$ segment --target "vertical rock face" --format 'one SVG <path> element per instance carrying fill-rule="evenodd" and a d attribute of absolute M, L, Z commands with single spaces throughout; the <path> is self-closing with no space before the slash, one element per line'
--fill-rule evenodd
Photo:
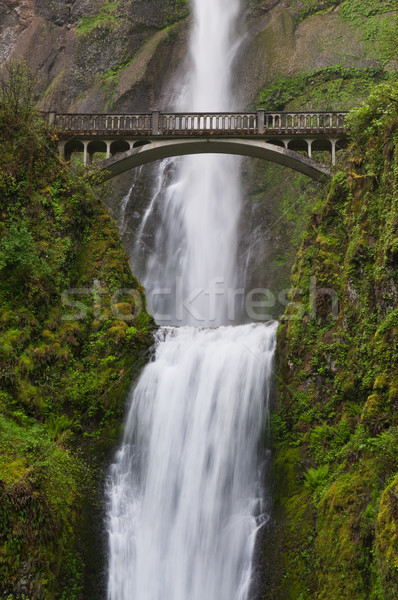
<path fill-rule="evenodd" d="M 166 3 L 159 0 L 145 1 L 121 0 L 112 1 L 80 0 L 69 2 L 58 0 L 28 0 L 15 2 L 11 0 L 0 3 L 0 56 L 1 60 L 18 57 L 26 58 L 39 76 L 42 107 L 60 110 L 87 110 L 98 111 L 115 108 L 143 109 L 154 103 L 164 80 L 172 71 L 181 54 L 178 43 L 181 39 L 181 23 L 187 15 L 187 5 L 184 0 L 174 3 Z M 167 63 L 163 58 L 168 57 Z"/>
<path fill-rule="evenodd" d="M 350 109 L 366 99 L 374 84 L 392 77 L 397 73 L 395 34 L 398 23 L 398 11 L 393 3 L 368 1 L 358 4 L 347 1 L 314 0 L 310 3 L 297 0 L 252 3 L 247 22 L 248 31 L 237 67 L 236 83 L 241 107 L 251 103 L 269 110 L 315 110 Z M 317 196 L 317 186 L 291 171 L 259 161 L 246 161 L 244 176 L 247 200 L 242 223 L 242 257 L 247 261 L 248 281 L 252 287 L 264 287 L 271 292 L 269 313 L 277 317 L 283 312 L 293 261 L 305 226 Z M 330 158 L 317 152 L 314 158 L 324 163 Z"/>
<path fill-rule="evenodd" d="M 61 110 L 142 110 L 163 104 L 160 99 L 169 80 L 186 55 L 186 23 L 189 10 L 188 0 L 77 0 L 0 0 L 0 60 L 24 55 L 41 77 L 42 108 L 52 107 Z M 236 75 L 236 85 L 242 107 L 256 101 L 260 90 L 271 81 L 283 76 L 287 77 L 337 65 L 360 69 L 379 65 L 384 61 L 390 71 L 398 68 L 392 52 L 394 35 L 390 35 L 384 18 L 389 10 L 391 24 L 397 16 L 391 2 L 380 2 L 374 17 L 363 17 L 366 7 L 349 9 L 350 3 L 324 0 L 309 3 L 298 0 L 265 0 L 257 2 L 247 2 L 247 19 L 244 26 L 247 30 Z"/>
<path fill-rule="evenodd" d="M 0 3 L 0 60 L 3 61 L 8 57 L 17 43 L 19 36 L 32 20 L 34 13 L 34 0 L 19 1 L 15 0 L 5 0 Z"/>

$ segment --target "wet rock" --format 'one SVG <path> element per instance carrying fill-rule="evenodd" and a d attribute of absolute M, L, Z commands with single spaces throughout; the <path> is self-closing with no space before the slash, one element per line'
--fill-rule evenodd
<path fill-rule="evenodd" d="M 37 15 L 42 17 L 47 20 L 54 23 L 59 26 L 63 26 L 69 21 L 71 8 L 70 9 L 71 2 L 64 0 L 36 0 L 35 11 Z"/>

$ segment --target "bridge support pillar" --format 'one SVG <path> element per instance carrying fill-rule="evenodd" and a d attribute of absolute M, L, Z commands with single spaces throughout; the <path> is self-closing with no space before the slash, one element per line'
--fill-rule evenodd
<path fill-rule="evenodd" d="M 106 152 L 106 158 L 109 159 L 111 155 L 111 141 L 107 140 L 105 141 L 107 149 Z"/>
<path fill-rule="evenodd" d="M 289 144 L 291 140 L 292 139 L 282 139 L 282 141 L 284 145 L 285 149 L 289 149 Z"/>
<path fill-rule="evenodd" d="M 84 141 L 82 142 L 84 147 L 83 154 L 83 162 L 84 166 L 87 166 L 88 158 L 88 147 L 89 141 Z"/>
<path fill-rule="evenodd" d="M 65 159 L 65 148 L 66 142 L 64 141 L 60 141 L 58 144 L 58 151 L 61 157 Z"/>
<path fill-rule="evenodd" d="M 332 151 L 332 165 L 335 166 L 336 162 L 336 150 L 337 140 L 335 139 L 331 139 Z"/>
<path fill-rule="evenodd" d="M 308 154 L 309 158 L 312 158 L 312 144 L 314 140 L 312 139 L 306 139 L 306 140 L 308 147 Z"/>

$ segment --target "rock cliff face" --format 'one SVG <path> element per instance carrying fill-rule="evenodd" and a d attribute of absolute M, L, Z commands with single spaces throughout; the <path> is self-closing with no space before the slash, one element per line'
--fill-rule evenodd
<path fill-rule="evenodd" d="M 396 56 L 386 48 L 381 52 L 381 32 L 368 35 L 366 31 L 366 15 L 346 12 L 348 2 L 301 2 L 283 0 L 274 4 L 273 8 L 262 14 L 255 14 L 249 18 L 247 42 L 242 55 L 237 77 L 242 95 L 243 104 L 255 101 L 261 88 L 267 83 L 283 76 L 289 77 L 337 65 L 345 67 L 363 69 L 384 65 L 387 70 L 397 70 Z M 378 16 L 377 20 L 382 28 L 388 13 L 393 18 L 397 11 L 391 11 L 387 3 L 377 3 L 386 5 L 385 13 Z M 370 2 L 365 0 L 363 13 L 367 10 L 371 12 Z M 310 5 L 307 17 L 302 11 L 305 4 Z M 323 10 L 317 10 L 328 4 L 331 6 Z"/>
<path fill-rule="evenodd" d="M 314 110 L 349 109 L 360 104 L 367 97 L 375 83 L 396 77 L 398 49 L 395 32 L 398 26 L 398 10 L 393 2 L 316 1 L 282 1 L 274 3 L 257 3 L 255 11 L 248 15 L 247 34 L 237 69 L 237 92 L 242 106 L 261 106 L 268 110 Z M 277 297 L 286 298 L 283 290 L 289 286 L 290 272 L 303 230 L 321 187 L 304 177 L 277 166 L 257 161 L 246 161 L 244 174 L 246 197 L 242 227 L 242 245 L 247 248 L 249 242 L 252 247 L 248 280 L 253 287 L 266 287 L 275 297 L 275 303 L 270 313 L 279 318 L 285 308 Z M 323 162 L 331 161 L 329 155 L 315 154 L 315 158 Z"/>
<path fill-rule="evenodd" d="M 70 2 L 59 0 L 48 2 L 44 0 L 15 2 L 6 0 L 0 4 L 0 58 L 25 57 L 38 73 L 41 84 L 41 106 L 45 109 L 84 111 L 99 111 L 112 109 L 147 110 L 157 102 L 164 79 L 174 71 L 183 46 L 181 24 L 187 15 L 187 3 L 183 0 L 168 3 L 161 0 L 103 0 L 77 0 Z"/>
<path fill-rule="evenodd" d="M 0 4 L 0 60 L 24 56 L 37 71 L 41 80 L 42 107 L 60 110 L 95 111 L 118 109 L 141 110 L 164 107 L 162 95 L 186 53 L 186 32 L 189 21 L 188 0 L 71 0 L 2 0 Z M 393 25 L 396 14 L 390 1 L 376 3 L 372 0 L 362 2 L 363 10 L 356 3 L 321 0 L 265 0 L 247 3 L 244 40 L 236 78 L 238 96 L 243 107 L 256 102 L 261 89 L 273 79 L 337 65 L 362 69 L 383 64 L 388 71 L 397 70 L 397 61 L 393 57 L 393 35 L 386 25 L 386 14 Z"/>

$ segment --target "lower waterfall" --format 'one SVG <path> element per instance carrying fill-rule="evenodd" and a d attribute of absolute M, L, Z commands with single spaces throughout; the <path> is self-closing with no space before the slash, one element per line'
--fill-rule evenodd
<path fill-rule="evenodd" d="M 157 334 L 155 357 L 145 369 L 132 394 L 123 443 L 112 467 L 107 491 L 109 502 L 108 523 L 110 552 L 108 600 L 247 600 L 249 590 L 254 543 L 261 498 L 258 481 L 258 445 L 267 414 L 277 323 L 272 323 L 210 329 L 162 327 Z"/>

